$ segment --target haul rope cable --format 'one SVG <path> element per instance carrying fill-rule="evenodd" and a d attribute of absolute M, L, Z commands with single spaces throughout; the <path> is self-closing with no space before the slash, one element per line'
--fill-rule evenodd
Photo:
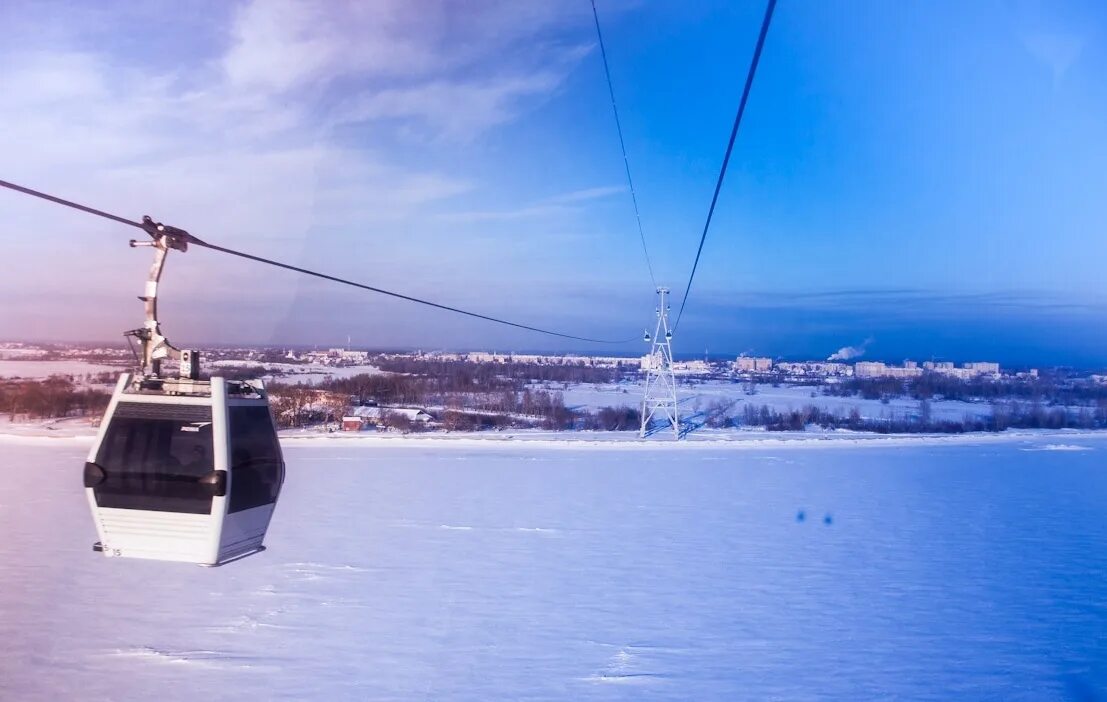
<path fill-rule="evenodd" d="M 738 131 L 747 103 L 775 6 L 777 0 L 768 0 L 764 18 L 744 87 L 740 102 L 713 195 L 693 265 L 673 330 L 679 326 L 697 268 L 726 172 Z"/>
<path fill-rule="evenodd" d="M 614 93 L 612 80 L 596 7 L 595 0 L 591 0 L 592 9 L 595 23 L 596 31 L 602 59 L 621 150 L 624 161 L 627 181 L 631 196 L 643 251 L 653 286 L 656 290 L 658 286 L 645 238 L 633 181 L 631 175 L 630 167 Z"/>
<path fill-rule="evenodd" d="M 169 231 L 190 244 L 233 256 L 265 264 L 419 304 L 499 324 L 534 332 L 582 342 L 604 344 L 623 344 L 638 340 L 637 335 L 628 339 L 618 340 L 597 339 L 558 332 L 474 312 L 330 275 L 209 243 L 198 238 L 183 230 L 156 223 L 147 216 L 143 222 L 138 222 L 6 181 L 0 179 L 0 186 L 18 192 L 141 229 L 153 235 L 157 232 Z"/>

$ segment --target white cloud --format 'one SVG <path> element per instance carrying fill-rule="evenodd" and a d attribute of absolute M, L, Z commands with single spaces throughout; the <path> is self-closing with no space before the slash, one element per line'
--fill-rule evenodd
<path fill-rule="evenodd" d="M 234 44 L 222 59 L 221 66 L 232 89 L 265 93 L 277 97 L 298 89 L 315 95 L 328 105 L 326 125 L 397 120 L 405 125 L 404 134 L 424 134 L 435 139 L 467 141 L 521 113 L 524 100 L 555 92 L 572 68 L 592 47 L 546 39 L 545 35 L 567 21 L 578 21 L 580 14 L 559 3 L 471 2 L 462 6 L 447 0 L 425 0 L 418 3 L 390 0 L 369 3 L 301 2 L 250 2 L 236 14 L 233 31 Z"/>
<path fill-rule="evenodd" d="M 282 92 L 312 81 L 328 81 L 348 73 L 374 76 L 420 73 L 430 68 L 436 53 L 433 34 L 416 35 L 418 13 L 422 10 L 434 11 L 431 3 L 425 9 L 412 3 L 390 2 L 355 3 L 323 2 L 298 2 L 291 0 L 246 3 L 236 15 L 233 29 L 234 43 L 222 60 L 222 66 L 234 86 L 260 88 Z"/>
<path fill-rule="evenodd" d="M 609 197 L 626 192 L 626 188 L 621 186 L 602 186 L 578 190 L 553 196 L 523 207 L 497 210 L 477 210 L 443 213 L 437 217 L 442 220 L 457 222 L 475 222 L 508 221 L 540 217 L 546 218 L 578 212 L 580 203 Z"/>
<path fill-rule="evenodd" d="M 462 6 L 446 0 L 357 3 L 277 1 L 248 2 L 229 14 L 229 26 L 209 34 L 222 40 L 182 47 L 167 61 L 149 62 L 135 56 L 122 36 L 111 37 L 105 9 L 82 8 L 75 22 L 97 25 L 97 43 L 83 41 L 78 27 L 55 32 L 36 45 L 36 28 L 52 21 L 27 9 L 18 19 L 19 37 L 0 48 L 0 176 L 134 218 L 147 213 L 212 241 L 298 262 L 321 247 L 320 230 L 350 232 L 345 238 L 329 239 L 331 251 L 374 244 L 372 262 L 390 254 L 398 264 L 372 274 L 396 277 L 405 256 L 427 266 L 420 252 L 403 246 L 427 217 L 426 210 L 477 187 L 465 172 L 443 172 L 409 158 L 395 145 L 395 134 L 427 136 L 437 148 L 452 140 L 467 145 L 490 129 L 511 121 L 558 89 L 587 48 L 555 37 L 564 25 L 586 17 L 558 3 L 479 2 Z M 18 250 L 22 265 L 2 285 L 7 292 L 34 285 L 47 306 L 76 279 L 110 299 L 131 300 L 146 260 L 119 245 L 135 233 L 8 192 L 0 195 L 0 256 Z M 204 265 L 170 266 L 173 293 L 218 299 L 234 293 L 244 306 L 267 295 L 274 309 L 295 292 L 294 281 L 209 254 L 188 255 Z M 67 333 L 102 338 L 135 311 L 127 307 L 80 310 L 58 301 L 58 321 L 78 313 Z M 71 255 L 60 259 L 46 248 L 23 248 L 27 232 L 59 243 L 77 232 L 107 238 L 80 238 Z M 354 145 L 339 132 L 351 124 L 367 127 Z M 153 13 L 170 28 L 177 8 Z M 331 256 L 327 263 L 340 268 L 356 261 Z M 539 203 L 539 207 L 564 208 L 568 201 Z M 20 334 L 2 322 L 0 334 Z"/>
<path fill-rule="evenodd" d="M 627 192 L 627 186 L 618 185 L 616 186 L 602 186 L 577 190 L 548 198 L 548 202 L 560 204 L 576 203 L 600 199 L 622 194 Z"/>
<path fill-rule="evenodd" d="M 345 105 L 334 118 L 338 122 L 359 122 L 377 120 L 414 120 L 440 139 L 468 140 L 492 127 L 508 122 L 518 114 L 520 102 L 523 98 L 550 93 L 562 82 L 563 76 L 546 72 L 527 75 L 468 82 L 435 81 L 411 87 L 383 90 L 365 95 Z"/>
<path fill-rule="evenodd" d="M 438 173 L 387 157 L 389 143 L 382 130 L 372 129 L 373 146 L 352 148 L 333 142 L 331 132 L 344 122 L 402 122 L 406 129 L 465 141 L 518 115 L 522 101 L 555 91 L 580 51 L 535 39 L 565 20 L 559 7 L 517 7 L 515 3 L 479 2 L 461 9 L 446 0 L 412 3 L 393 0 L 370 3 L 300 2 L 248 2 L 232 15 L 228 44 L 211 56 L 199 55 L 168 70 L 159 70 L 112 53 L 108 42 L 103 52 L 53 45 L 0 47 L 0 121 L 0 163 L 10 178 L 20 174 L 32 184 L 90 196 L 103 192 L 96 182 L 136 191 L 155 181 L 161 191 L 172 186 L 206 212 L 252 201 L 262 211 L 292 201 L 313 182 L 331 189 L 321 195 L 333 209 L 342 193 L 361 204 L 367 200 L 390 204 L 396 212 L 466 191 L 466 178 Z M 519 72 L 504 76 L 497 51 L 524 38 L 532 40 L 518 57 Z M 268 177 L 288 167 L 297 173 L 287 181 Z M 236 187 L 227 180 L 231 173 L 248 181 Z M 270 183 L 275 189 L 263 191 L 257 181 Z M 20 34 L 33 35 L 33 24 Z M 466 67 L 464 79 L 454 74 Z"/>
<path fill-rule="evenodd" d="M 1084 47 L 1084 41 L 1082 37 L 1074 34 L 1067 33 L 1033 32 L 1022 35 L 1023 44 L 1032 55 L 1047 66 L 1051 71 L 1055 82 L 1062 80 L 1070 68 L 1078 59 Z"/>

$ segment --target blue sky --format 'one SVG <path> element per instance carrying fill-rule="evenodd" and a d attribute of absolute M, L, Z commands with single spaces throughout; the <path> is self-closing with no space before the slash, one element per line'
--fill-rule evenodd
<path fill-rule="evenodd" d="M 652 321 L 652 294 L 634 223 L 588 3 L 394 2 L 365 3 L 7 3 L 0 5 L 0 176 L 137 218 L 146 213 L 218 243 L 492 314 L 588 336 L 631 338 Z M 993 358 L 1009 363 L 1103 365 L 1107 356 L 1107 292 L 1102 273 L 1107 252 L 1107 10 L 1098 2 L 824 2 L 780 0 L 677 345 L 679 351 L 821 357 L 870 337 L 872 358 Z M 598 6 L 649 247 L 662 282 L 683 291 L 764 7 L 760 2 L 599 2 Z M 169 262 L 162 313 L 166 330 L 177 343 L 334 343 L 350 335 L 358 346 L 606 351 L 455 317 L 194 250 Z M 137 301 L 149 253 L 125 248 L 129 231 L 13 195 L 0 195 L 0 252 L 10 269 L 0 281 L 0 337 L 109 340 L 141 320 Z"/>

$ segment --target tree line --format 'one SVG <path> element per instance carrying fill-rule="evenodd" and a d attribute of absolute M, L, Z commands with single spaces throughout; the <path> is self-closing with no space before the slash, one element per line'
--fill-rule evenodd
<path fill-rule="evenodd" d="M 516 390 L 530 382 L 592 383 L 598 384 L 615 382 L 626 372 L 621 368 L 599 367 L 582 362 L 558 364 L 542 364 L 530 362 L 480 363 L 461 360 L 447 360 L 432 358 L 402 357 L 375 357 L 372 362 L 377 368 L 394 373 L 441 378 L 462 377 L 476 377 L 486 381 L 495 378 L 511 382 Z M 632 369 L 637 374 L 637 365 Z"/>
<path fill-rule="evenodd" d="M 919 400 L 940 399 L 967 401 L 1017 399 L 1057 405 L 1095 405 L 1107 400 L 1107 385 L 1044 375 L 1038 378 L 1015 379 L 1003 378 L 996 379 L 984 377 L 969 379 L 962 379 L 938 373 L 924 373 L 916 378 L 904 379 L 886 377 L 876 378 L 850 378 L 837 383 L 828 383 L 822 387 L 825 395 L 849 397 L 858 396 L 868 399 L 879 399 L 904 396 Z"/>
<path fill-rule="evenodd" d="M 53 376 L 42 380 L 23 380 L 0 382 L 0 413 L 7 414 L 11 421 L 93 415 L 102 414 L 110 399 L 110 394 L 100 390 L 77 387 L 71 378 L 63 376 Z"/>
<path fill-rule="evenodd" d="M 328 380 L 314 386 L 273 383 L 268 390 L 279 426 L 294 427 L 340 421 L 351 406 L 366 405 L 381 407 L 380 416 L 374 420 L 378 426 L 404 432 L 443 429 L 450 431 L 470 431 L 512 428 L 539 428 L 551 430 L 620 430 L 637 428 L 641 416 L 637 409 L 626 407 L 605 407 L 594 412 L 566 406 L 562 393 L 532 388 L 518 381 L 487 373 L 475 364 L 453 366 L 451 373 L 430 377 L 394 374 L 367 374 Z M 431 425 L 415 422 L 397 412 L 389 412 L 389 408 L 399 406 L 425 408 L 435 420 Z"/>
<path fill-rule="evenodd" d="M 1000 432 L 1010 429 L 1107 429 L 1107 402 L 1091 407 L 1083 407 L 1074 410 L 1061 407 L 1047 407 L 1041 404 L 996 403 L 990 416 L 966 416 L 959 420 L 949 419 L 934 419 L 930 414 L 928 401 L 923 400 L 917 414 L 890 418 L 864 418 L 855 407 L 845 416 L 811 405 L 799 409 L 779 411 L 766 405 L 744 405 L 741 412 L 732 417 L 719 403 L 705 410 L 705 424 L 717 428 L 749 426 L 764 428 L 769 431 L 801 431 L 812 425 L 824 429 L 844 429 L 885 434 L 894 433 L 939 433 Z"/>

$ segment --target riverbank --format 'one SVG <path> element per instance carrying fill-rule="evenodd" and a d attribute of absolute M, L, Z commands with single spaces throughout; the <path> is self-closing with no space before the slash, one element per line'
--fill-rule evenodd
<path fill-rule="evenodd" d="M 1044 445 L 1037 450 L 1079 450 L 1084 447 L 1071 442 L 1107 442 L 1107 431 L 1085 430 L 1010 430 L 1002 432 L 978 432 L 955 434 L 881 434 L 843 430 L 780 432 L 749 429 L 698 429 L 676 442 L 670 432 L 661 431 L 642 439 L 633 431 L 559 431 L 525 430 L 469 432 L 431 432 L 412 434 L 385 432 L 340 432 L 314 428 L 282 430 L 279 434 L 284 446 L 380 446 L 422 448 L 444 446 L 526 446 L 536 448 L 565 449 L 594 448 L 614 450 L 667 450 L 783 448 L 946 445 L 1028 442 Z M 71 418 L 27 423 L 15 423 L 0 419 L 0 444 L 61 441 L 90 446 L 97 431 L 87 419 Z"/>

